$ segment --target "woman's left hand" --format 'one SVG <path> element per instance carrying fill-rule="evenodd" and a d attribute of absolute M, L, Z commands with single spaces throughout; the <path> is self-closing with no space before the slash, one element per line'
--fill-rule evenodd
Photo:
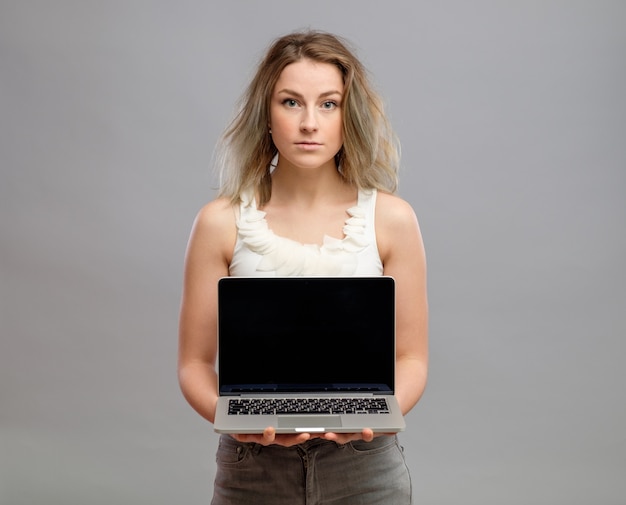
<path fill-rule="evenodd" d="M 320 437 L 332 441 L 340 445 L 345 444 L 352 441 L 362 440 L 367 442 L 371 442 L 376 436 L 372 430 L 367 428 L 358 433 L 326 433 Z"/>

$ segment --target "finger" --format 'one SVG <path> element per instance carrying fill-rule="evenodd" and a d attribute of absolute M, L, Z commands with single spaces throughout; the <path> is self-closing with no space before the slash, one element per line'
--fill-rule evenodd
<path fill-rule="evenodd" d="M 274 428 L 270 426 L 265 429 L 263 433 L 263 441 L 264 445 L 268 445 L 273 443 L 274 442 L 276 437 L 276 433 Z"/>
<path fill-rule="evenodd" d="M 302 443 L 308 440 L 311 436 L 310 434 L 304 433 L 296 435 L 277 435 L 275 428 L 269 427 L 264 430 L 262 437 L 262 444 L 265 445 L 275 444 L 289 447 L 295 445 Z"/>
<path fill-rule="evenodd" d="M 303 434 L 299 434 L 294 437 L 289 437 L 288 441 L 286 442 L 289 446 L 294 445 L 300 444 L 305 442 L 311 438 L 311 435 L 308 433 L 301 433 Z"/>
<path fill-rule="evenodd" d="M 310 434 L 306 433 L 296 435 L 292 435 L 280 434 L 275 436 L 273 443 L 280 446 L 289 447 L 300 444 L 305 442 L 311 438 Z"/>
<path fill-rule="evenodd" d="M 331 432 L 327 432 L 322 435 L 323 438 L 327 440 L 333 441 L 337 443 L 339 443 L 339 435 L 336 433 Z"/>
<path fill-rule="evenodd" d="M 359 434 L 341 434 L 329 432 L 329 433 L 324 434 L 324 439 L 329 440 L 341 445 L 349 442 L 353 440 L 357 440 L 362 436 Z"/>
<path fill-rule="evenodd" d="M 371 442 L 375 437 L 374 432 L 370 429 L 365 429 L 359 433 L 339 434 L 330 432 L 325 434 L 323 438 L 328 440 L 333 441 L 338 444 L 343 444 L 347 443 L 351 441 L 362 440 L 367 442 Z"/>

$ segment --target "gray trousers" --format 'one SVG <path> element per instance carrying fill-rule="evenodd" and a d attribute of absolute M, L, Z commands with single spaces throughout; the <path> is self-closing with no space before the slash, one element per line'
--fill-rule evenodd
<path fill-rule="evenodd" d="M 228 435 L 221 435 L 217 454 L 217 468 L 212 505 L 380 505 L 409 505 L 411 501 L 411 481 L 402 450 L 395 436 L 381 436 L 370 442 L 359 441 L 342 445 L 319 439 L 314 439 L 294 447 L 286 448 L 278 446 L 264 447 L 258 444 L 238 442 Z"/>

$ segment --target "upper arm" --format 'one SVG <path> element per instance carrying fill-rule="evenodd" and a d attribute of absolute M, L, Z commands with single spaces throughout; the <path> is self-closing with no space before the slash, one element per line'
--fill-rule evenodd
<path fill-rule="evenodd" d="M 224 199 L 219 199 L 203 207 L 196 217 L 190 235 L 185 260 L 182 297 L 179 324 L 179 368 L 191 363 L 200 361 L 209 364 L 214 364 L 217 350 L 217 283 L 220 278 L 228 275 L 228 268 L 232 255 L 236 238 L 235 218 L 232 205 Z"/>
<path fill-rule="evenodd" d="M 428 310 L 426 278 L 426 261 L 424 247 L 418 222 L 414 212 L 409 204 L 396 196 L 379 192 L 376 210 L 376 226 L 379 251 L 383 265 L 383 273 L 393 277 L 396 282 L 396 345 L 398 359 L 404 358 L 417 359 L 426 367 L 428 355 Z"/>

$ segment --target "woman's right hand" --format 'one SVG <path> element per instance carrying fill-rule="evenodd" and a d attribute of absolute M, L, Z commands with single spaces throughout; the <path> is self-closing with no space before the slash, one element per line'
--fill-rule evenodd
<path fill-rule="evenodd" d="M 279 445 L 289 447 L 303 443 L 312 438 L 317 438 L 310 433 L 290 434 L 276 434 L 274 427 L 267 427 L 262 434 L 230 434 L 236 440 L 243 443 L 257 443 L 264 446 L 271 445 Z"/>

